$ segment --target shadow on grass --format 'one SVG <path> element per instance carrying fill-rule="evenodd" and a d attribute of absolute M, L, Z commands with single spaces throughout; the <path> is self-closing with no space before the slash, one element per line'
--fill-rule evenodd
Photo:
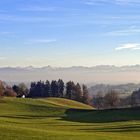
<path fill-rule="evenodd" d="M 0 97 L 0 103 L 6 103 L 6 101 L 4 100 L 2 100 L 4 99 Z"/>
<path fill-rule="evenodd" d="M 105 123 L 114 122 L 125 121 L 140 120 L 140 107 L 135 108 L 119 109 L 97 110 L 87 110 L 73 109 L 69 109 L 65 112 L 66 114 L 66 116 L 62 117 L 63 120 L 76 122 L 87 123 Z"/>
<path fill-rule="evenodd" d="M 118 133 L 123 132 L 140 132 L 140 124 L 136 125 L 137 124 L 133 125 L 132 124 L 128 126 L 126 125 L 122 125 L 110 127 L 106 126 L 105 128 L 104 126 L 99 128 L 95 127 L 95 128 L 81 129 L 79 130 L 86 132 L 120 132 Z"/>
<path fill-rule="evenodd" d="M 62 117 L 62 115 L 58 116 L 59 115 L 1 115 L 0 118 L 4 118 L 15 119 L 28 119 L 26 120 L 30 119 L 34 119 L 32 120 L 37 119 L 42 119 L 51 118 Z"/>

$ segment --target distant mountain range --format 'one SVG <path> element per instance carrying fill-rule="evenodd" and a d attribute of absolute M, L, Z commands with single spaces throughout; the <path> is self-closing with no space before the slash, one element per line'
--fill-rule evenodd
<path fill-rule="evenodd" d="M 140 65 L 128 65 L 122 66 L 106 65 L 99 65 L 91 67 L 78 66 L 66 67 L 54 67 L 47 65 L 49 66 L 39 67 L 28 66 L 26 67 L 0 67 L 0 70 L 15 70 L 13 71 L 18 70 L 34 70 L 32 71 L 37 70 L 87 70 L 102 71 L 107 71 L 105 72 L 114 71 L 122 71 L 131 70 L 129 71 L 133 70 L 137 70 L 140 71 Z"/>
<path fill-rule="evenodd" d="M 33 67 L 34 66 L 22 67 L 1 67 L 0 70 L 0 80 L 11 82 L 27 82 L 39 80 L 46 80 L 46 79 L 50 80 L 62 78 L 65 81 L 72 80 L 81 83 L 83 83 L 91 85 L 99 83 L 115 84 L 130 83 L 140 83 L 140 65 L 125 66 L 119 67 L 111 65 L 99 65 L 101 66 L 87 67 L 80 66 L 66 67 L 55 67 L 47 66 L 39 68 Z"/>

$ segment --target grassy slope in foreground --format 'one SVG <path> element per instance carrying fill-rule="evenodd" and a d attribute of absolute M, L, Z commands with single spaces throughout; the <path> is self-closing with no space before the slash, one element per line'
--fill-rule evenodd
<path fill-rule="evenodd" d="M 41 99 L 41 101 L 43 101 L 47 103 L 53 104 L 54 105 L 68 108 L 83 109 L 92 109 L 94 108 L 90 106 L 76 101 L 66 99 L 62 98 L 47 98 L 45 99 Z"/>
<path fill-rule="evenodd" d="M 68 109 L 75 105 L 70 101 L 72 105 L 68 106 L 66 100 L 53 98 L 47 99 L 24 99 L 6 98 L 1 101 L 0 106 L 0 139 L 9 140 L 51 140 L 79 140 L 86 139 L 91 140 L 89 139 L 100 140 L 115 140 L 113 139 L 120 140 L 138 140 L 140 137 L 140 108 L 131 109 L 115 110 L 108 110 L 102 111 L 88 110 L 86 105 L 86 110 Z M 81 104 L 75 102 L 78 106 L 82 109 Z"/>

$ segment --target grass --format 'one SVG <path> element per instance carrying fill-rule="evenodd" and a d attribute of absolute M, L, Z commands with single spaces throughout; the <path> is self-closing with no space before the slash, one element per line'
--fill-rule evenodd
<path fill-rule="evenodd" d="M 93 109 L 89 106 L 78 103 L 74 101 L 70 101 L 65 99 L 58 99 L 54 98 L 44 99 L 23 99 L 9 98 L 1 99 L 0 106 L 0 139 L 9 140 L 69 140 L 81 140 L 85 139 L 92 140 L 115 140 L 113 139 L 120 140 L 136 140 L 140 139 L 140 108 L 111 110 L 97 111 Z"/>
<path fill-rule="evenodd" d="M 42 101 L 53 104 L 57 106 L 65 107 L 68 108 L 83 109 L 93 109 L 93 107 L 87 105 L 82 103 L 71 100 L 66 99 L 62 98 L 48 98 L 44 100 L 43 98 Z"/>

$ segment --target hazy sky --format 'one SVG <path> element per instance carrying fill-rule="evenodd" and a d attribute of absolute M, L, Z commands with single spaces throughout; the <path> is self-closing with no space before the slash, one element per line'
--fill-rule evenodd
<path fill-rule="evenodd" d="M 43 66 L 47 65 L 58 66 L 68 66 L 79 65 L 83 66 L 104 65 L 110 64 L 111 65 L 117 65 L 140 64 L 140 0 L 0 0 L 0 66 L 26 66 L 30 65 L 37 66 Z"/>

